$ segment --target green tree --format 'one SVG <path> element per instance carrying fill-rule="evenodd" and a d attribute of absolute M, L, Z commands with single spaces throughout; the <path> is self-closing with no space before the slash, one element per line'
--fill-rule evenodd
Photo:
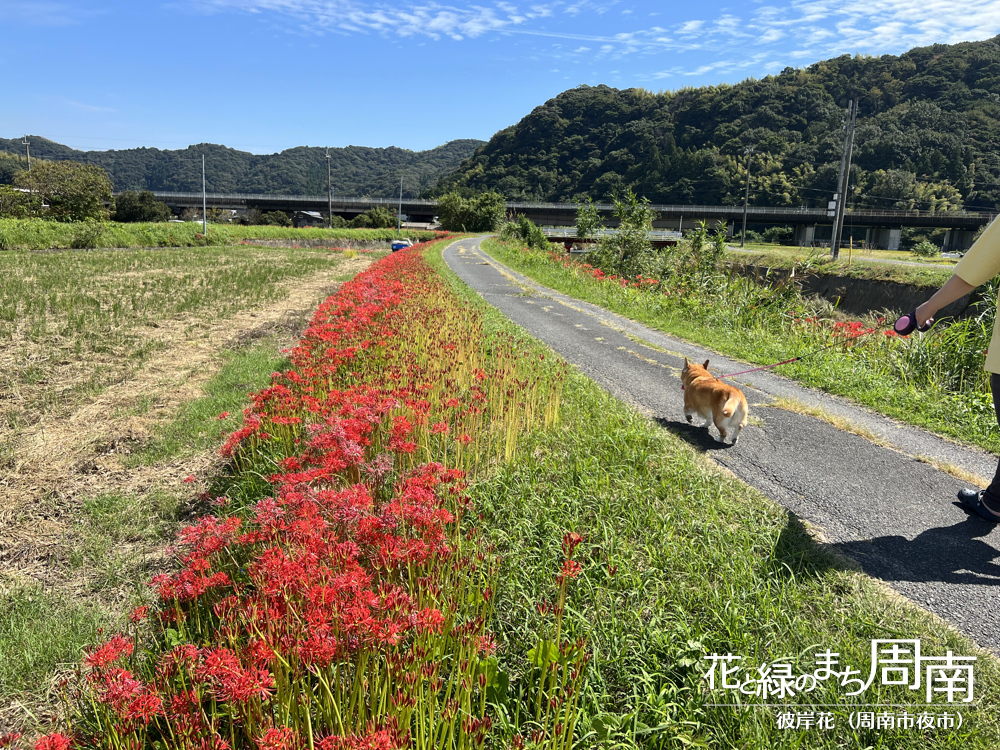
<path fill-rule="evenodd" d="M 0 218 L 28 218 L 39 213 L 42 202 L 35 196 L 29 193 L 21 191 L 7 185 L 0 185 Z"/>
<path fill-rule="evenodd" d="M 45 216 L 54 220 L 68 222 L 93 220 L 100 221 L 107 220 L 110 215 L 109 206 L 113 207 L 112 185 L 107 173 L 100 167 L 68 161 L 62 162 L 34 161 L 31 170 L 18 173 L 15 177 L 15 186 L 28 191 L 43 203 Z"/>
<path fill-rule="evenodd" d="M 27 169 L 27 159 L 23 156 L 0 151 L 0 185 L 12 185 L 16 174 Z"/>
<path fill-rule="evenodd" d="M 504 222 L 499 229 L 498 236 L 500 240 L 519 242 L 534 249 L 547 250 L 550 244 L 543 230 L 524 215 L 520 215 L 514 220 Z"/>
<path fill-rule="evenodd" d="M 352 219 L 349 223 L 350 226 L 356 228 L 375 228 L 379 229 L 388 228 L 395 228 L 397 225 L 397 219 L 395 213 L 386 206 L 379 205 L 374 207 Z"/>
<path fill-rule="evenodd" d="M 482 232 L 492 232 L 497 230 L 503 222 L 506 214 L 506 201 L 500 193 L 489 191 L 480 193 L 469 198 L 464 198 L 457 191 L 446 194 L 438 198 L 438 215 L 442 228 L 451 231 Z"/>
<path fill-rule="evenodd" d="M 171 216 L 171 211 L 165 203 L 156 201 L 152 191 L 143 191 L 137 194 L 131 191 L 125 191 L 116 198 L 114 220 L 120 222 L 160 222 L 167 221 Z"/>
<path fill-rule="evenodd" d="M 627 190 L 624 195 L 613 199 L 614 213 L 617 225 L 612 232 L 601 237 L 595 250 L 588 256 L 588 261 L 608 273 L 633 279 L 638 274 L 650 275 L 658 273 L 661 259 L 652 246 L 649 236 L 656 213 L 650 209 L 648 199 L 639 197 L 631 190 Z"/>
<path fill-rule="evenodd" d="M 623 272 L 642 256 L 652 254 L 652 245 L 648 236 L 657 214 L 649 208 L 650 203 L 647 198 L 640 198 L 629 188 L 623 196 L 614 198 L 614 216 L 618 223 L 615 233 L 601 239 L 600 243 L 603 250 L 610 252 L 617 256 L 619 265 Z"/>
<path fill-rule="evenodd" d="M 603 224 L 601 214 L 594 204 L 593 199 L 588 197 L 587 202 L 580 202 L 576 214 L 576 232 L 577 238 L 582 240 L 592 238 L 598 230 L 603 229 Z"/>
<path fill-rule="evenodd" d="M 282 211 L 271 211 L 262 213 L 259 218 L 259 223 L 262 225 L 267 225 L 282 226 L 286 227 L 291 225 L 291 221 L 288 215 Z"/>

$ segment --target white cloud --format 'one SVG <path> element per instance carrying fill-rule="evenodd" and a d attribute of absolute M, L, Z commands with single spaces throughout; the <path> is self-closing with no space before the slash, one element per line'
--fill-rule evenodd
<path fill-rule="evenodd" d="M 817 60 L 848 52 L 897 53 L 914 46 L 989 37 L 1000 33 L 1000 0 L 763 0 L 737 5 L 710 19 L 686 18 L 674 11 L 667 28 L 644 26 L 620 0 L 527 0 L 528 5 L 512 0 L 467 0 L 444 5 L 437 0 L 170 0 L 211 13 L 251 13 L 288 19 L 287 27 L 308 34 L 378 34 L 434 40 L 499 39 L 511 34 L 552 40 L 555 57 L 567 54 L 560 42 L 576 43 L 575 55 L 589 54 L 592 59 L 615 60 L 627 55 L 655 55 L 664 52 L 698 52 L 698 59 L 681 68 L 673 67 L 650 74 L 655 78 L 735 72 L 751 66 L 757 72 L 766 64 L 752 53 L 766 47 L 768 69 L 783 66 L 784 60 Z M 49 17 L 58 17 L 61 3 L 0 0 L 0 19 L 25 16 L 29 9 L 48 8 Z"/>
<path fill-rule="evenodd" d="M 80 23 L 87 18 L 104 13 L 102 11 L 83 8 L 78 5 L 74 5 L 58 2 L 27 0 L 0 0 L 0 22 L 6 22 L 37 26 L 61 26 L 74 25 Z"/>

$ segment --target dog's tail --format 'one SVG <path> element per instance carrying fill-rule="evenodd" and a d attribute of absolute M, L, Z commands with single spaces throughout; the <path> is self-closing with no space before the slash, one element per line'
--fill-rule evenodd
<path fill-rule="evenodd" d="M 739 399 L 735 396 L 730 396 L 723 408 L 722 412 L 725 417 L 731 417 L 739 404 Z"/>

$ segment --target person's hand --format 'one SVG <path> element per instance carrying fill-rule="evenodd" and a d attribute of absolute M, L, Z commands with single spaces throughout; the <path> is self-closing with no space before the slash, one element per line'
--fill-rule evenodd
<path fill-rule="evenodd" d="M 915 309 L 916 319 L 918 330 L 924 331 L 928 330 L 934 321 L 934 316 L 938 310 L 932 308 L 928 301 Z"/>
<path fill-rule="evenodd" d="M 894 325 L 894 331 L 899 335 L 906 336 L 912 333 L 916 330 L 923 332 L 929 330 L 933 322 L 933 317 L 928 317 L 926 312 L 922 313 L 918 312 L 920 308 L 900 317 Z M 924 323 L 918 323 L 921 319 Z"/>

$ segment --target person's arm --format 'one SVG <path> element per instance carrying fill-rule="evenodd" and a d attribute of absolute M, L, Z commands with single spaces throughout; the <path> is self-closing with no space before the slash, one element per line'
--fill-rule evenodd
<path fill-rule="evenodd" d="M 990 224 L 957 265 L 951 278 L 926 302 L 915 310 L 917 324 L 923 328 L 932 321 L 939 310 L 964 296 L 1000 273 L 1000 221 L 995 220 Z"/>
<path fill-rule="evenodd" d="M 955 273 L 929 300 L 916 308 L 917 322 L 919 326 L 924 327 L 931 323 L 938 311 L 955 301 L 960 299 L 973 291 L 976 287 L 964 280 Z"/>

